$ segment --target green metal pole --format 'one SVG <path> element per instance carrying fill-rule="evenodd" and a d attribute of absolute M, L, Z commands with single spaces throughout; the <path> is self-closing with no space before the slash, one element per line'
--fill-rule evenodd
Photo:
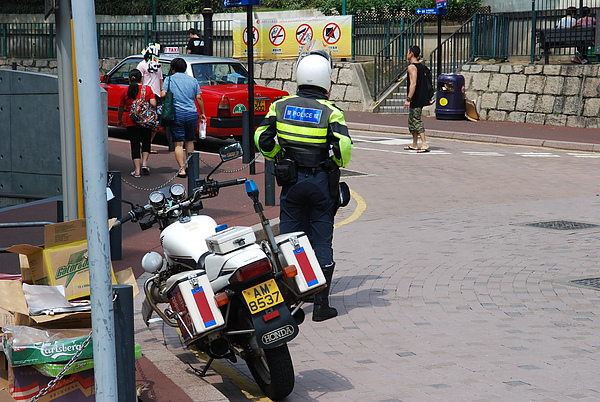
<path fill-rule="evenodd" d="M 3 49 L 3 57 L 8 57 L 8 48 L 7 50 L 8 45 L 7 36 L 7 24 L 5 23 L 6 24 L 2 24 L 2 29 Z"/>
<path fill-rule="evenodd" d="M 152 28 L 153 32 L 152 39 L 153 37 L 153 42 L 157 43 L 157 7 L 156 0 L 152 0 Z"/>
<path fill-rule="evenodd" d="M 535 0 L 532 0 L 532 17 L 531 38 L 531 53 L 530 62 L 531 64 L 535 63 L 535 58 L 536 36 L 536 17 Z"/>

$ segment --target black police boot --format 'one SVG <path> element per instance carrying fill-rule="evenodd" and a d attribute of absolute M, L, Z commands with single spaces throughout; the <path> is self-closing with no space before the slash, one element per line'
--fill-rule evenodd
<path fill-rule="evenodd" d="M 329 295 L 335 264 L 334 262 L 330 265 L 322 268 L 326 281 L 327 287 L 314 295 L 314 305 L 312 317 L 312 320 L 316 322 L 324 321 L 337 316 L 339 312 L 334 308 L 329 306 Z"/>

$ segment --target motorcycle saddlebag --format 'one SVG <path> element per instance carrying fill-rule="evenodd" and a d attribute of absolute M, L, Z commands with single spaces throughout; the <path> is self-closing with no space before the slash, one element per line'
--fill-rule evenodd
<path fill-rule="evenodd" d="M 230 252 L 254 243 L 256 239 L 255 235 L 251 227 L 232 226 L 212 236 L 206 238 L 206 243 L 210 251 L 214 252 L 216 254 L 226 254 Z"/>
<path fill-rule="evenodd" d="M 294 265 L 296 266 L 298 273 L 293 279 L 293 283 L 291 285 L 299 295 L 309 294 L 325 285 L 326 281 L 313 249 L 305 233 L 303 232 L 295 232 L 276 236 L 275 240 L 280 249 L 279 258 L 283 266 Z"/>
<path fill-rule="evenodd" d="M 214 298 L 214 294 L 208 278 L 203 270 L 180 273 L 181 277 L 176 280 L 176 283 L 169 295 L 170 304 L 173 311 L 179 313 L 181 320 L 177 319 L 182 337 L 187 344 L 199 337 L 224 325 L 224 319 L 218 307 Z"/>

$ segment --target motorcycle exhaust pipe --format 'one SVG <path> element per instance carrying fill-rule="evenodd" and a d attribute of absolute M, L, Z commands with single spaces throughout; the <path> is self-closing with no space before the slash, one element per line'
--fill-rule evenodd
<path fill-rule="evenodd" d="M 156 275 L 147 279 L 143 287 L 146 298 L 146 300 L 151 308 L 153 310 L 157 313 L 166 324 L 172 327 L 178 327 L 178 323 L 175 321 L 169 319 L 158 307 L 155 301 L 154 296 L 153 289 L 158 289 L 154 284 L 154 280 L 158 278 L 158 275 Z"/>
<path fill-rule="evenodd" d="M 299 325 L 303 323 L 305 319 L 305 313 L 301 308 L 297 308 L 292 312 L 292 316 L 296 322 L 297 325 Z"/>
<path fill-rule="evenodd" d="M 208 351 L 210 352 L 211 357 L 218 358 L 223 358 L 228 354 L 230 350 L 230 346 L 228 341 L 224 338 L 217 338 L 209 343 L 208 347 Z"/>

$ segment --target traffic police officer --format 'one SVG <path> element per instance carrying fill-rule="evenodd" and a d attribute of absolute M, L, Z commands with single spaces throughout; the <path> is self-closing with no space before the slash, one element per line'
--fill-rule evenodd
<path fill-rule="evenodd" d="M 326 279 L 328 287 L 314 295 L 313 321 L 323 321 L 337 316 L 337 310 L 329 305 L 329 293 L 335 265 L 332 246 L 334 217 L 339 205 L 339 167 L 344 167 L 349 163 L 353 146 L 346 124 L 343 112 L 328 100 L 331 83 L 332 61 L 329 53 L 322 51 L 310 52 L 299 59 L 296 65 L 297 94 L 280 99 L 272 104 L 267 115 L 255 133 L 255 144 L 266 159 L 275 160 L 275 172 L 278 184 L 282 186 L 280 198 L 280 234 L 302 231 L 307 234 Z"/>

